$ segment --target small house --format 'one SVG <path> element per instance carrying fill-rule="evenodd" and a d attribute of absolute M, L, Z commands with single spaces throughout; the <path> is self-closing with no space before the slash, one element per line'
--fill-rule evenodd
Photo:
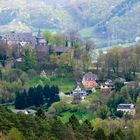
<path fill-rule="evenodd" d="M 128 88 L 135 88 L 135 87 L 138 83 L 135 81 L 132 81 L 128 82 L 124 82 L 125 87 Z"/>
<path fill-rule="evenodd" d="M 26 110 L 26 109 L 21 110 L 19 109 L 12 109 L 11 111 L 16 114 L 18 114 L 22 113 L 26 115 L 36 115 L 36 113 L 37 111 L 30 109 Z"/>
<path fill-rule="evenodd" d="M 117 111 L 121 111 L 125 114 L 128 114 L 134 116 L 136 112 L 134 104 L 119 104 L 117 107 Z"/>
<path fill-rule="evenodd" d="M 105 85 L 109 87 L 113 87 L 114 85 L 113 81 L 109 79 L 105 82 Z"/>
<path fill-rule="evenodd" d="M 77 86 L 75 90 L 74 89 L 71 95 L 74 97 L 72 103 L 74 104 L 78 103 L 82 100 L 84 100 L 87 95 L 87 92 L 86 91 L 81 89 L 80 86 Z"/>
<path fill-rule="evenodd" d="M 98 85 L 96 81 L 98 80 L 96 79 L 98 79 L 96 74 L 91 73 L 93 72 L 88 72 L 90 73 L 87 73 L 83 76 L 82 83 L 84 87 L 84 88 L 88 89 L 92 89 L 96 87 Z"/>
<path fill-rule="evenodd" d="M 112 89 L 112 87 L 106 85 L 102 85 L 100 86 L 101 92 L 102 93 L 111 93 Z"/>

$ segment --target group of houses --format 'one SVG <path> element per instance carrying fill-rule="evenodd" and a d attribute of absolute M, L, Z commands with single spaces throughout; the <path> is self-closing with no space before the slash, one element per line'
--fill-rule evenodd
<path fill-rule="evenodd" d="M 19 55 L 22 49 L 23 48 L 28 45 L 32 47 L 36 52 L 38 58 L 40 62 L 43 62 L 46 57 L 47 56 L 51 54 L 52 53 L 57 53 L 55 54 L 60 55 L 64 53 L 71 53 L 71 55 L 73 54 L 73 50 L 68 47 L 60 46 L 50 46 L 45 39 L 40 31 L 38 31 L 37 35 L 33 35 L 32 33 L 21 32 L 23 33 L 12 32 L 6 33 L 6 34 L 2 36 L 0 40 L 3 41 L 9 45 L 16 45 L 18 49 L 17 52 Z M 11 62 L 12 61 L 8 62 L 7 67 L 10 67 Z M 18 59 L 19 61 L 19 58 Z"/>
<path fill-rule="evenodd" d="M 19 48 L 19 49 L 25 47 L 27 45 L 31 46 L 33 50 L 34 49 L 38 52 L 42 52 L 46 53 L 45 52 L 49 54 L 50 52 L 51 54 L 52 49 L 51 47 L 53 46 L 49 46 L 47 42 L 40 31 L 38 31 L 37 35 L 34 36 L 32 33 L 25 33 L 27 32 L 23 33 L 25 32 L 20 33 L 14 32 L 10 32 L 6 34 L 3 37 L 2 35 L 2 40 L 6 41 L 8 45 L 17 44 Z M 67 51 L 68 51 L 68 49 L 64 47 L 60 46 L 55 46 L 53 49 L 53 51 L 59 55 Z"/>
<path fill-rule="evenodd" d="M 85 99 L 86 97 L 89 93 L 88 91 L 91 90 L 91 94 L 92 93 L 96 92 L 96 87 L 99 87 L 100 91 L 100 92 L 105 93 L 111 93 L 111 91 L 115 88 L 114 85 L 113 81 L 111 80 L 110 79 L 104 82 L 100 82 L 96 74 L 91 73 L 93 72 L 89 72 L 84 75 L 81 84 L 82 82 L 82 89 L 79 84 L 73 91 L 72 90 L 71 96 L 73 96 L 72 104 L 76 104 Z M 117 106 L 117 111 L 121 111 L 125 114 L 129 114 L 133 116 L 136 114 L 134 113 L 136 113 L 134 104 L 126 104 L 122 103 Z M 131 82 L 124 82 L 125 86 L 131 86 L 135 83 Z"/>
<path fill-rule="evenodd" d="M 72 51 L 71 49 L 67 47 L 57 46 L 53 47 L 48 45 L 46 40 L 45 40 L 41 34 L 40 30 L 36 36 L 35 35 L 34 37 L 32 33 L 20 33 L 12 32 L 8 33 L 1 37 L 1 40 L 5 41 L 8 45 L 10 45 L 14 44 L 18 45 L 18 49 L 19 51 L 24 47 L 27 45 L 31 46 L 36 52 L 41 63 L 42 60 L 42 63 L 46 55 L 48 55 L 52 53 L 52 51 L 58 55 L 60 55 L 64 53 L 71 53 L 72 55 Z M 74 104 L 78 103 L 82 100 L 84 100 L 89 93 L 89 89 L 92 93 L 95 92 L 96 87 L 99 87 L 101 92 L 106 93 L 111 93 L 112 89 L 114 89 L 114 83 L 110 79 L 104 82 L 100 82 L 97 75 L 92 73 L 93 72 L 87 72 L 83 77 L 81 82 L 83 88 L 79 87 L 81 86 L 79 85 L 72 91 L 71 96 L 73 96 L 73 100 L 72 103 Z M 122 111 L 125 113 L 130 113 L 128 114 L 134 115 L 135 113 L 135 108 L 133 104 L 119 104 L 117 110 L 118 111 Z M 132 82 L 124 82 L 125 86 L 130 87 L 128 86 L 132 86 L 135 84 Z M 22 112 L 26 114 L 30 114 L 30 112 L 34 114 L 36 112 L 32 111 L 22 110 Z M 21 110 L 14 110 L 12 111 L 16 113 L 21 112 Z M 21 58 L 18 58 L 17 61 L 22 61 Z M 11 66 L 9 62 L 7 65 L 9 67 Z"/>
<path fill-rule="evenodd" d="M 84 100 L 89 93 L 93 93 L 96 92 L 96 87 L 98 87 L 102 90 L 100 91 L 104 92 L 102 91 L 110 93 L 112 90 L 114 86 L 113 82 L 111 81 L 113 80 L 108 80 L 104 83 L 100 83 L 99 79 L 98 81 L 98 77 L 97 75 L 92 73 L 93 72 L 90 72 L 86 73 L 83 77 L 81 82 L 82 84 L 83 90 L 80 86 L 79 84 L 76 88 L 77 89 L 74 89 L 72 93 L 70 94 L 74 97 L 72 103 L 77 103 L 81 101 L 82 100 Z"/>

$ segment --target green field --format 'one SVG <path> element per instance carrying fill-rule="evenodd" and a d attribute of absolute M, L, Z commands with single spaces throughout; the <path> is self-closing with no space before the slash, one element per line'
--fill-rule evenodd
<path fill-rule="evenodd" d="M 32 86 L 36 86 L 40 84 L 43 85 L 47 84 L 50 85 L 57 85 L 59 87 L 60 91 L 65 92 L 63 93 L 70 92 L 71 92 L 75 86 L 76 86 L 75 81 L 72 75 L 67 75 L 62 77 L 54 76 L 49 76 L 46 78 L 41 78 L 40 76 L 36 76 L 31 79 L 30 80 L 28 83 L 28 85 Z"/>

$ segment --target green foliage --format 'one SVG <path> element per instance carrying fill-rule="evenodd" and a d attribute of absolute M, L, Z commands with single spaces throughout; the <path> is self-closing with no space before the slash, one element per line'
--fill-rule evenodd
<path fill-rule="evenodd" d="M 45 85 L 45 87 L 42 87 L 41 85 L 37 85 L 39 86 L 32 88 L 34 87 L 29 88 L 29 89 L 28 93 L 25 89 L 23 92 L 19 92 L 19 91 L 16 93 L 15 108 L 20 109 L 22 109 L 32 106 L 40 107 L 42 105 L 46 102 L 48 107 L 54 102 L 56 102 L 60 100 L 59 97 L 59 88 L 57 86 L 53 86 L 49 87 L 48 85 Z"/>
<path fill-rule="evenodd" d="M 24 140 L 24 138 L 21 132 L 16 128 L 12 128 L 9 132 L 8 134 L 9 140 Z"/>
<path fill-rule="evenodd" d="M 116 91 L 120 91 L 123 86 L 124 86 L 124 82 L 120 81 L 122 80 L 117 79 L 114 81 L 115 89 Z"/>
<path fill-rule="evenodd" d="M 95 131 L 95 139 L 98 140 L 107 140 L 107 138 L 105 134 L 103 129 L 101 128 Z"/>
<path fill-rule="evenodd" d="M 23 50 L 23 60 L 22 69 L 26 71 L 30 69 L 35 69 L 37 65 L 37 58 L 35 53 L 33 49 L 32 51 L 32 48 L 30 46 L 26 46 Z"/>
<path fill-rule="evenodd" d="M 107 106 L 105 104 L 104 106 L 100 106 L 99 108 L 99 112 L 97 109 L 97 112 L 100 118 L 105 119 L 107 118 L 109 110 Z"/>
<path fill-rule="evenodd" d="M 44 31 L 43 35 L 46 40 L 48 45 L 57 46 L 65 46 L 65 39 L 64 35 L 60 34 L 54 34 L 49 31 L 45 30 L 47 31 Z M 52 51 L 53 51 L 53 50 L 52 49 Z"/>
<path fill-rule="evenodd" d="M 38 140 L 38 139 L 42 140 L 46 139 L 51 140 L 86 140 L 90 139 L 101 140 L 130 140 L 128 139 L 135 140 L 139 140 L 139 135 L 140 121 L 136 120 L 128 120 L 128 121 L 121 119 L 123 120 L 113 119 L 104 119 L 106 120 L 96 119 L 91 122 L 91 123 L 87 120 L 80 124 L 77 118 L 73 115 L 70 117 L 69 122 L 65 124 L 61 122 L 59 118 L 56 117 L 52 118 L 50 117 L 46 119 L 39 116 L 35 116 L 20 114 L 15 114 L 5 108 L 1 107 L 0 108 L 0 131 L 1 131 L 8 136 L 8 139 L 13 140 L 22 140 L 26 139 L 33 140 Z M 3 135 L 0 134 L 0 138 L 5 138 L 1 140 L 6 140 L 7 137 Z"/>
<path fill-rule="evenodd" d="M 36 115 L 42 119 L 45 119 L 46 117 L 45 112 L 40 108 L 39 110 L 38 108 Z"/>
<path fill-rule="evenodd" d="M 122 118 L 124 113 L 121 111 L 116 111 L 115 114 L 116 117 Z"/>

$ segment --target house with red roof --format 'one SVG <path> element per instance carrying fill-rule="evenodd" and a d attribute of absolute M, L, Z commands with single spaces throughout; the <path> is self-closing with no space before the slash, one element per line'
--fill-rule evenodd
<path fill-rule="evenodd" d="M 90 89 L 94 88 L 98 85 L 96 81 L 98 80 L 98 79 L 97 75 L 92 73 L 93 72 L 89 72 L 87 73 L 83 76 L 82 83 L 84 87 L 84 88 L 89 89 Z"/>

